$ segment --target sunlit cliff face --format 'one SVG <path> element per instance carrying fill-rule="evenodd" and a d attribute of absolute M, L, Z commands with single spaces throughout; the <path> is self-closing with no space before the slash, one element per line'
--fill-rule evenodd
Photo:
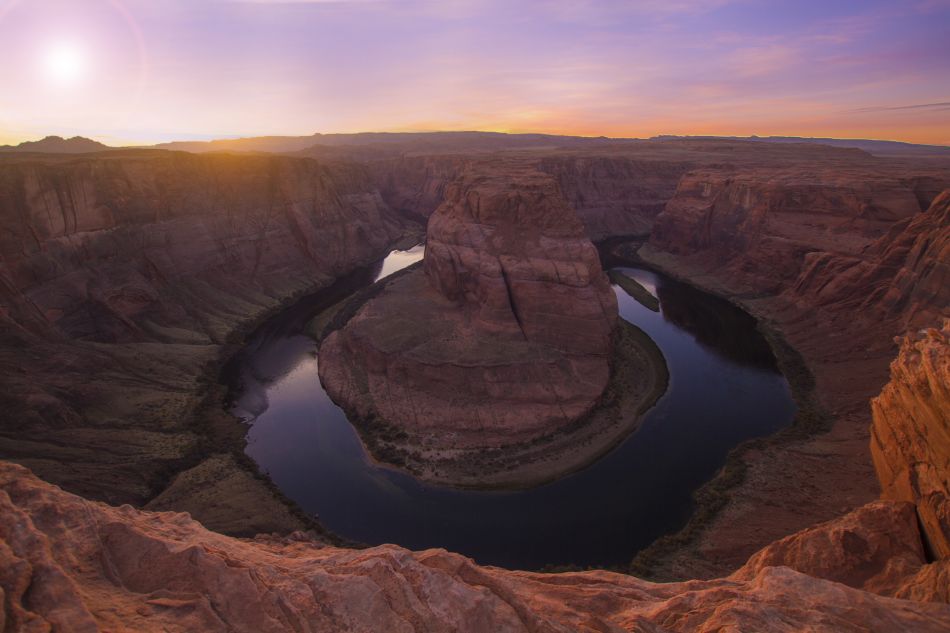
<path fill-rule="evenodd" d="M 789 135 L 883 138 L 950 145 L 950 44 L 944 28 L 950 21 L 950 4 L 944 0 L 682 0 L 663 2 L 652 0 L 97 0 L 0 0 L 0 142 L 18 141 L 50 134 L 95 136 L 107 141 L 151 141 L 243 135 L 386 130 L 474 129 L 640 137 L 658 134 Z"/>

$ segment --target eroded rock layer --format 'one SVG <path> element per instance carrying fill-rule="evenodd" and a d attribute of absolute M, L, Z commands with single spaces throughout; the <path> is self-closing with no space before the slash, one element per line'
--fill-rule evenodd
<path fill-rule="evenodd" d="M 240 540 L 209 532 L 183 513 L 144 513 L 127 506 L 115 508 L 77 498 L 37 479 L 22 467 L 0 462 L 0 594 L 3 598 L 0 626 L 12 631 L 227 631 L 254 633 L 293 631 L 487 632 L 573 633 L 603 631 L 709 632 L 727 630 L 846 632 L 945 631 L 950 625 L 950 606 L 889 598 L 760 560 L 732 578 L 657 585 L 624 575 L 600 571 L 560 574 L 538 574 L 482 567 L 461 556 L 436 549 L 415 553 L 390 545 L 363 550 L 347 550 L 319 545 L 303 534 Z M 916 553 L 909 548 L 908 563 Z"/>
<path fill-rule="evenodd" d="M 329 336 L 320 348 L 320 376 L 330 395 L 361 419 L 379 418 L 431 448 L 494 447 L 524 441 L 558 430 L 591 410 L 608 383 L 611 336 L 617 321 L 617 302 L 584 229 L 550 177 L 535 171 L 484 166 L 470 171 L 447 188 L 446 200 L 429 221 L 424 271 L 416 271 L 392 283 L 384 292 L 361 309 L 345 328 Z"/>
<path fill-rule="evenodd" d="M 941 329 L 930 328 L 904 338 L 899 355 L 891 365 L 891 380 L 879 396 L 872 401 L 873 421 L 871 440 L 871 452 L 885 498 L 914 502 L 930 556 L 950 560 L 950 319 L 946 319 Z"/>

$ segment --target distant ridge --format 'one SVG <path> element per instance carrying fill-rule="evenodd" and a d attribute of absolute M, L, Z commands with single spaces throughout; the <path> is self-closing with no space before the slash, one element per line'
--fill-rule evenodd
<path fill-rule="evenodd" d="M 877 156 L 950 158 L 950 146 L 915 144 L 897 141 L 776 136 L 765 137 L 660 135 L 647 139 L 570 136 L 543 134 L 513 134 L 498 132 L 460 131 L 438 132 L 376 132 L 341 134 L 315 134 L 307 136 L 268 136 L 202 141 L 177 141 L 125 149 L 158 149 L 196 153 L 219 152 L 276 153 L 315 157 L 364 160 L 417 152 L 485 152 L 526 149 L 576 149 L 646 142 L 690 141 L 733 141 L 788 144 L 799 143 L 858 149 Z M 42 140 L 25 142 L 15 146 L 0 146 L 0 153 L 29 153 L 70 154 L 89 153 L 117 149 L 87 138 L 78 136 L 67 139 L 57 136 L 48 136 Z"/>
<path fill-rule="evenodd" d="M 375 132 L 344 134 L 316 134 L 309 136 L 269 136 L 207 141 L 173 142 L 154 145 L 155 149 L 179 150 L 197 153 L 217 151 L 293 153 L 314 149 L 319 152 L 319 148 L 368 147 L 373 146 L 381 148 L 399 146 L 402 151 L 436 150 L 441 151 L 483 151 L 548 147 L 582 147 L 627 141 L 631 139 L 610 139 L 606 137 L 587 137 L 540 134 L 512 134 L 497 132 L 463 131 L 443 132 Z"/>
<path fill-rule="evenodd" d="M 84 137 L 77 136 L 67 139 L 57 136 L 48 136 L 41 140 L 24 142 L 16 146 L 5 145 L 0 147 L 0 152 L 28 152 L 64 154 L 97 152 L 112 149 L 111 147 Z"/>
<path fill-rule="evenodd" d="M 913 144 L 904 142 L 866 139 L 843 139 L 812 137 L 799 137 L 777 136 L 762 137 L 756 136 L 745 137 L 729 136 L 686 136 L 662 135 L 651 138 L 651 140 L 735 140 L 777 143 L 799 143 L 818 144 L 846 148 L 857 148 L 876 155 L 950 156 L 950 146 Z"/>

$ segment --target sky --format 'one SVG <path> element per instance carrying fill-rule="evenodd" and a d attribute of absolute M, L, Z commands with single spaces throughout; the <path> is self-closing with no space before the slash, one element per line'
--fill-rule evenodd
<path fill-rule="evenodd" d="M 632 137 L 659 135 L 781 135 L 887 139 L 950 145 L 950 0 L 36 0 L 0 0 L 0 145 L 52 135 L 85 135 L 114 144 L 254 136 L 370 131 L 482 130 Z"/>

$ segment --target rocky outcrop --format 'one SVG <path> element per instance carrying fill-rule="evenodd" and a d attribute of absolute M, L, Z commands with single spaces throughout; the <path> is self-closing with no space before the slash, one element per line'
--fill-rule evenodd
<path fill-rule="evenodd" d="M 479 328 L 511 338 L 544 344 L 562 352 L 607 356 L 611 333 L 617 321 L 616 299 L 601 268 L 597 252 L 586 237 L 580 222 L 551 179 L 537 172 L 509 173 L 500 170 L 492 172 L 474 171 L 452 184 L 443 204 L 429 223 L 424 268 L 430 283 L 440 295 L 466 308 Z"/>
<path fill-rule="evenodd" d="M 0 462 L 0 593 L 4 601 L 0 621 L 5 630 L 28 631 L 63 630 L 210 631 L 405 631 L 516 632 L 653 631 L 688 632 L 734 630 L 803 631 L 942 631 L 950 627 L 950 607 L 883 597 L 782 567 L 764 566 L 743 576 L 704 582 L 657 584 L 610 572 L 540 574 L 481 567 L 466 558 L 437 549 L 415 553 L 390 545 L 363 550 L 345 550 L 324 546 L 299 533 L 286 538 L 266 537 L 242 541 L 210 532 L 183 513 L 143 513 L 127 506 L 116 508 L 78 498 L 40 481 L 19 466 Z"/>
<path fill-rule="evenodd" d="M 871 451 L 877 473 L 881 483 L 884 498 L 912 502 L 915 506 L 929 554 L 933 558 L 950 560 L 950 319 L 946 319 L 941 330 L 934 328 L 904 337 L 899 356 L 891 365 L 891 380 L 872 404 L 873 422 L 871 437 Z"/>
<path fill-rule="evenodd" d="M 948 602 L 947 588 L 938 581 L 939 575 L 947 573 L 947 566 L 941 563 L 929 564 L 923 547 L 913 504 L 905 502 L 879 501 L 861 507 L 845 516 L 813 527 L 775 542 L 754 555 L 732 578 L 750 580 L 766 568 L 784 566 L 813 577 L 829 580 L 878 594 L 936 602 Z"/>
<path fill-rule="evenodd" d="M 114 502 L 144 503 L 159 492 L 178 470 L 195 467 L 210 443 L 216 451 L 232 449 L 207 440 L 211 428 L 235 423 L 215 408 L 219 394 L 204 382 L 235 333 L 296 295 L 327 285 L 341 274 L 380 257 L 403 231 L 360 166 L 326 165 L 307 159 L 259 156 L 193 155 L 156 151 L 127 151 L 79 157 L 6 157 L 0 160 L 0 297 L 0 403 L 6 411 L 0 429 L 0 456 L 25 463 L 46 478 L 84 495 Z M 297 523 L 275 520 L 288 513 L 254 477 L 246 477 L 258 507 L 271 508 L 245 526 L 245 530 L 282 529 Z M 210 524 L 232 529 L 236 521 L 208 517 Z M 232 463 L 219 456 L 213 464 Z M 233 445 L 240 452 L 240 434 Z"/>
<path fill-rule="evenodd" d="M 617 321 L 616 299 L 583 228 L 549 176 L 530 170 L 507 170 L 485 164 L 470 171 L 448 188 L 445 201 L 429 221 L 424 270 L 404 276 L 363 307 L 343 329 L 330 335 L 320 347 L 320 376 L 329 394 L 361 420 L 379 419 L 412 437 L 423 450 L 483 449 L 527 441 L 552 433 L 591 411 L 608 383 L 611 336 Z"/>

